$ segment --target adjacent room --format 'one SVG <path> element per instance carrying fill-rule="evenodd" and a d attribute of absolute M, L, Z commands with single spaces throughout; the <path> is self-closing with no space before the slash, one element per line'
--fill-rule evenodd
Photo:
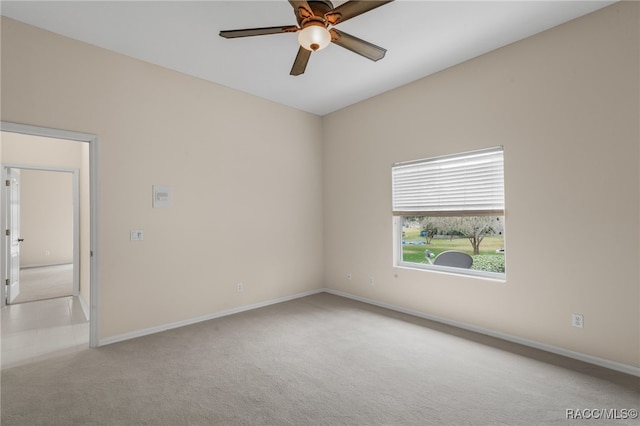
<path fill-rule="evenodd" d="M 0 145 L 3 175 L 10 185 L 5 185 L 2 200 L 11 207 L 2 212 L 9 231 L 7 256 L 12 258 L 2 265 L 10 284 L 3 291 L 2 328 L 2 356 L 0 360 L 2 368 L 28 363 L 55 355 L 87 348 L 89 344 L 89 233 L 89 199 L 88 146 L 79 142 L 3 131 L 0 135 Z"/>
<path fill-rule="evenodd" d="M 1 424 L 326 425 L 460 425 L 637 424 L 640 393 L 640 4 L 636 2 L 442 2 L 401 0 L 392 2 L 277 2 L 1 2 L 1 160 L 3 171 L 28 165 L 27 180 L 44 176 L 49 185 L 70 175 L 44 175 L 50 141 L 34 149 L 8 144 L 9 138 L 62 138 L 84 150 L 79 172 L 79 239 L 62 247 L 38 247 L 31 264 L 69 264 L 69 244 L 77 250 L 77 285 L 64 311 L 84 320 L 55 335 L 73 342 L 73 349 L 6 362 L 9 343 L 21 340 L 11 308 L 39 302 L 11 303 L 11 238 L 7 233 L 3 250 Z M 313 26 L 328 30 L 328 47 L 308 45 L 296 33 Z M 27 164 L 13 156 L 17 148 L 37 155 Z M 2 220 L 9 216 L 8 189 L 3 188 Z"/>

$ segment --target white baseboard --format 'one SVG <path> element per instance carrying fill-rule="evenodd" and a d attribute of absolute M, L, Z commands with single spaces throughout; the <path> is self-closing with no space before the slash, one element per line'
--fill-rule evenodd
<path fill-rule="evenodd" d="M 613 370 L 640 377 L 640 368 L 551 345 L 468 324 L 413 310 L 340 291 L 327 288 L 318 289 L 231 309 L 163 325 L 114 336 L 99 340 L 97 347 L 123 341 L 209 320 L 264 307 L 316 294 L 324 292 L 414 316 L 448 325 L 511 342 L 574 359 Z M 80 297 L 81 305 L 85 313 L 89 318 L 89 311 L 82 297 Z"/>
<path fill-rule="evenodd" d="M 633 366 L 589 355 L 555 346 L 484 328 L 436 316 L 367 298 L 336 290 L 326 288 L 322 291 L 332 294 L 403 313 L 429 320 L 453 326 L 459 328 L 508 341 L 541 350 L 563 356 L 610 369 L 632 375 L 640 377 L 640 368 Z"/>
<path fill-rule="evenodd" d="M 36 268 L 53 266 L 57 266 L 73 264 L 73 262 L 71 261 L 59 261 L 61 262 L 57 262 L 38 264 L 32 264 L 22 265 L 21 264 L 20 269 L 25 269 Z"/>
<path fill-rule="evenodd" d="M 80 294 L 77 295 L 79 302 L 80 300 L 80 305 L 87 320 L 91 319 L 90 318 L 90 311 L 88 306 L 85 301 L 83 296 L 81 292 Z"/>
<path fill-rule="evenodd" d="M 218 312 L 163 325 L 140 330 L 110 337 L 98 340 L 98 346 L 102 346 L 144 336 L 164 331 L 189 325 L 213 319 L 235 314 L 276 304 L 316 294 L 325 292 L 325 289 L 317 289 L 309 291 L 279 298 L 231 309 Z"/>

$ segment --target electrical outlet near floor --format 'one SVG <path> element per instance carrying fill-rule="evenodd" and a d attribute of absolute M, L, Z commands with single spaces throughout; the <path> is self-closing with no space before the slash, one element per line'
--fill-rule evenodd
<path fill-rule="evenodd" d="M 584 318 L 582 314 L 572 314 L 572 325 L 573 327 L 582 328 L 584 327 Z"/>
<path fill-rule="evenodd" d="M 237 291 L 238 292 L 242 292 L 243 290 L 243 283 L 238 283 L 236 287 Z"/>
<path fill-rule="evenodd" d="M 373 277 L 370 277 L 369 280 L 369 284 L 370 286 L 374 286 L 375 285 L 375 281 Z"/>
<path fill-rule="evenodd" d="M 351 281 L 352 279 L 352 274 L 350 273 L 349 272 L 346 276 L 347 280 Z"/>

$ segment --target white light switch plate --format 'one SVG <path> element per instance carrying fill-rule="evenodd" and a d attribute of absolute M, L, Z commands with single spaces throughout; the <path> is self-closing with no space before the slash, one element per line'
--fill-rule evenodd
<path fill-rule="evenodd" d="M 171 208 L 171 200 L 172 196 L 171 191 L 171 187 L 166 185 L 153 185 L 153 208 Z"/>
<path fill-rule="evenodd" d="M 142 241 L 144 237 L 144 235 L 143 230 L 131 230 L 130 233 L 130 240 L 133 241 Z"/>

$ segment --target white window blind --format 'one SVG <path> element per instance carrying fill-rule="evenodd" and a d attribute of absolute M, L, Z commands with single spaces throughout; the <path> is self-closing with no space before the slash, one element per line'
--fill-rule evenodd
<path fill-rule="evenodd" d="M 392 168 L 392 192 L 393 214 L 403 216 L 418 216 L 422 215 L 439 216 L 472 216 L 504 214 L 504 184 L 503 147 L 496 147 L 489 149 L 454 155 L 416 161 L 394 164 Z"/>

